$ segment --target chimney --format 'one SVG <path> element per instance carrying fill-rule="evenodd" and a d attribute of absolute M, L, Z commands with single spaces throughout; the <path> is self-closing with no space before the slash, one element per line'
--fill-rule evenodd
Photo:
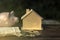
<path fill-rule="evenodd" d="M 26 9 L 26 14 L 30 14 L 28 13 L 32 12 L 32 9 Z"/>
<path fill-rule="evenodd" d="M 30 12 L 30 9 L 26 9 L 26 14 Z"/>

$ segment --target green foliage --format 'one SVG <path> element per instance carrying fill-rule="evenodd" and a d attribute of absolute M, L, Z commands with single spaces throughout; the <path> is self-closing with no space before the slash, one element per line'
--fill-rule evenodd
<path fill-rule="evenodd" d="M 0 12 L 7 11 L 15 10 L 13 11 L 15 11 L 15 15 L 21 17 L 23 15 L 24 15 L 26 7 L 27 8 L 33 9 L 40 14 L 43 18 L 48 19 L 56 19 L 56 20 L 60 18 L 59 14 L 60 16 L 60 5 L 59 7 L 60 2 L 57 0 L 58 1 L 52 0 L 0 0 Z"/>
<path fill-rule="evenodd" d="M 20 17 L 25 13 L 25 9 L 20 5 L 22 5 L 21 2 L 23 1 L 19 0 L 0 0 L 0 12 L 4 12 L 8 11 L 9 12 L 13 10 L 15 11 L 15 15 L 19 17 Z"/>

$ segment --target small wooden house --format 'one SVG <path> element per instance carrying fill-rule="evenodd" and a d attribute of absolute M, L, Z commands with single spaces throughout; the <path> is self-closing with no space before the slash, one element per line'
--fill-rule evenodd
<path fill-rule="evenodd" d="M 31 30 L 29 31 L 34 30 L 42 30 L 42 19 L 43 19 L 38 13 L 37 15 L 37 11 L 36 13 L 32 8 L 31 10 L 27 9 L 26 10 L 26 14 L 21 17 L 22 23 L 23 21 L 23 25 L 21 29 L 24 30 Z"/>

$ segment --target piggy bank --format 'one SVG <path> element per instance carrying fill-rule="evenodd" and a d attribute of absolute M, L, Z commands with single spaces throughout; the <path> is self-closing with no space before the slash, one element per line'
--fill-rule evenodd
<path fill-rule="evenodd" d="M 0 15 L 0 27 L 11 27 L 17 23 L 19 22 L 18 19 L 19 18 L 14 16 L 14 11 L 10 11 L 12 12 L 1 12 Z"/>

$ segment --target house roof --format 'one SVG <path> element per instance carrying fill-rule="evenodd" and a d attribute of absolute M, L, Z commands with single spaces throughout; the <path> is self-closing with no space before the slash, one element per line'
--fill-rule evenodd
<path fill-rule="evenodd" d="M 21 17 L 21 19 L 23 19 L 29 15 L 30 15 L 32 11 L 36 12 L 32 9 L 31 10 L 27 9 L 26 9 L 26 14 Z M 43 19 L 39 14 L 38 15 Z"/>

